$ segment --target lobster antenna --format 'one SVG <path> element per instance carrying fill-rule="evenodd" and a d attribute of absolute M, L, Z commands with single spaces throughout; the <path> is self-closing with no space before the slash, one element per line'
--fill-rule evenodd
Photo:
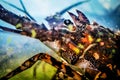
<path fill-rule="evenodd" d="M 2 0 L 1 1 L 10 6 L 26 14 L 31 20 L 36 21 L 28 12 L 25 7 L 22 1 L 23 0 L 19 0 L 20 3 L 23 9 L 20 8 L 6 1 Z"/>
<path fill-rule="evenodd" d="M 36 21 L 28 12 L 22 0 L 19 0 L 20 3 L 26 15 L 27 15 L 34 21 Z"/>

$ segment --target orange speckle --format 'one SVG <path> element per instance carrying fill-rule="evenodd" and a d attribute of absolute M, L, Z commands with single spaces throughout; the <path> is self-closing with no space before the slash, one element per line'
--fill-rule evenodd
<path fill-rule="evenodd" d="M 94 54 L 93 52 L 93 55 L 96 60 L 99 59 L 99 55 L 96 51 Z"/>
<path fill-rule="evenodd" d="M 89 30 L 91 30 L 92 29 L 90 25 L 88 25 L 85 27 Z"/>
<path fill-rule="evenodd" d="M 44 59 L 43 60 L 48 63 L 51 64 L 52 64 L 51 58 L 52 57 L 46 54 Z"/>
<path fill-rule="evenodd" d="M 67 50 L 62 47 L 61 50 L 65 51 Z"/>
<path fill-rule="evenodd" d="M 118 68 L 117 71 L 118 76 L 120 76 L 120 70 Z"/>
<path fill-rule="evenodd" d="M 98 72 L 94 79 L 94 80 L 98 80 L 99 77 L 101 73 L 102 72 Z"/>
<path fill-rule="evenodd" d="M 79 54 L 80 50 L 73 44 L 72 43 L 68 43 L 69 48 L 76 52 L 76 54 Z"/>
<path fill-rule="evenodd" d="M 66 69 L 64 64 L 62 64 L 61 67 L 62 67 L 62 71 L 65 73 L 66 73 Z"/>
<path fill-rule="evenodd" d="M 106 73 L 102 73 L 102 75 L 100 77 L 104 79 L 108 77 L 107 76 Z"/>
<path fill-rule="evenodd" d="M 82 40 L 81 41 L 84 43 L 88 43 L 89 44 L 93 42 L 93 39 L 91 35 L 85 35 L 85 37 L 80 39 Z"/>
<path fill-rule="evenodd" d="M 100 42 L 100 46 L 103 46 L 104 44 L 104 42 Z"/>
<path fill-rule="evenodd" d="M 87 38 L 81 38 L 81 40 L 83 43 L 87 43 L 88 42 Z"/>
<path fill-rule="evenodd" d="M 107 67 L 111 68 L 109 69 L 112 70 L 112 65 L 111 64 L 107 64 Z"/>

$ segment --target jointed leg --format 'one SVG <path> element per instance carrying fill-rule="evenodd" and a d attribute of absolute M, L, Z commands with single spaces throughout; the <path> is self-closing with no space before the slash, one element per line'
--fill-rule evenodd
<path fill-rule="evenodd" d="M 79 80 L 81 80 L 81 75 L 80 75 L 75 71 L 73 70 L 68 66 L 63 63 L 58 61 L 49 55 L 44 53 L 40 53 L 36 55 L 27 60 L 20 66 L 11 72 L 9 73 L 5 76 L 0 79 L 1 80 L 7 80 L 17 74 L 29 68 L 36 62 L 39 60 L 42 60 L 56 67 L 57 69 L 65 74 L 66 74 L 74 79 Z"/>
<path fill-rule="evenodd" d="M 5 27 L 1 26 L 0 25 L 0 29 L 1 29 L 5 31 L 11 32 L 24 35 L 28 35 L 30 34 L 24 31 L 17 30 Z"/>
<path fill-rule="evenodd" d="M 12 32 L 17 33 L 21 33 L 22 31 L 17 30 L 5 27 L 1 26 L 0 25 L 0 29 L 3 29 L 1 30 Z"/>

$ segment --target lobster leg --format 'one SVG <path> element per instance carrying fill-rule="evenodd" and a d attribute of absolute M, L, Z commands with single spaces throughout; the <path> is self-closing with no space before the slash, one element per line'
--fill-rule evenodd
<path fill-rule="evenodd" d="M 29 18 L 23 16 L 19 16 L 15 14 L 10 11 L 9 11 L 6 9 L 0 4 L 0 19 L 6 22 L 15 26 L 17 27 L 15 28 L 20 28 L 22 26 L 26 26 L 26 24 L 30 26 L 32 26 L 36 28 L 47 30 L 46 26 L 42 24 L 37 24 L 36 22 L 32 22 Z M 32 24 L 29 24 L 30 23 Z"/>
<path fill-rule="evenodd" d="M 87 80 L 89 79 L 85 76 L 83 75 L 79 77 L 81 78 L 77 78 L 77 75 L 76 78 L 72 76 L 70 76 L 70 74 L 65 73 L 58 69 L 56 73 L 52 78 L 52 80 Z M 77 74 L 74 73 L 73 75 L 75 76 Z M 72 71 L 71 70 L 71 72 L 72 72 Z"/>
<path fill-rule="evenodd" d="M 45 53 L 40 53 L 32 57 L 27 60 L 20 66 L 11 72 L 9 73 L 5 76 L 0 79 L 1 80 L 7 80 L 12 77 L 27 69 L 29 68 L 35 63 L 39 60 L 42 60 L 56 67 L 57 69 L 65 74 L 66 74 L 74 79 L 79 80 L 81 80 L 82 76 L 75 71 L 73 70 L 68 66 L 63 63 L 58 61 L 49 55 Z"/>
<path fill-rule="evenodd" d="M 58 69 L 56 73 L 52 78 L 52 80 L 62 80 L 67 79 L 68 80 L 73 78 L 64 73 L 59 70 Z"/>
<path fill-rule="evenodd" d="M 10 32 L 19 34 L 23 35 L 27 35 L 27 36 L 31 35 L 31 34 L 24 31 L 13 29 L 1 26 L 0 25 L 0 29 L 2 29 L 2 30 Z"/>

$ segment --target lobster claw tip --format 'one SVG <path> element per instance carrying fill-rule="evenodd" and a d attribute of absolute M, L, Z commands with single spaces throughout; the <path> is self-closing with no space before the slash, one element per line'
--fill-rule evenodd
<path fill-rule="evenodd" d="M 80 10 L 76 9 L 77 14 L 82 13 Z"/>
<path fill-rule="evenodd" d="M 73 21 L 77 21 L 78 19 L 78 17 L 74 14 L 70 12 L 68 12 L 71 17 L 72 17 Z"/>
<path fill-rule="evenodd" d="M 79 10 L 76 9 L 76 11 L 78 15 L 79 20 L 88 24 L 90 24 L 90 22 L 86 16 L 83 14 L 85 13 L 83 13 Z"/>

